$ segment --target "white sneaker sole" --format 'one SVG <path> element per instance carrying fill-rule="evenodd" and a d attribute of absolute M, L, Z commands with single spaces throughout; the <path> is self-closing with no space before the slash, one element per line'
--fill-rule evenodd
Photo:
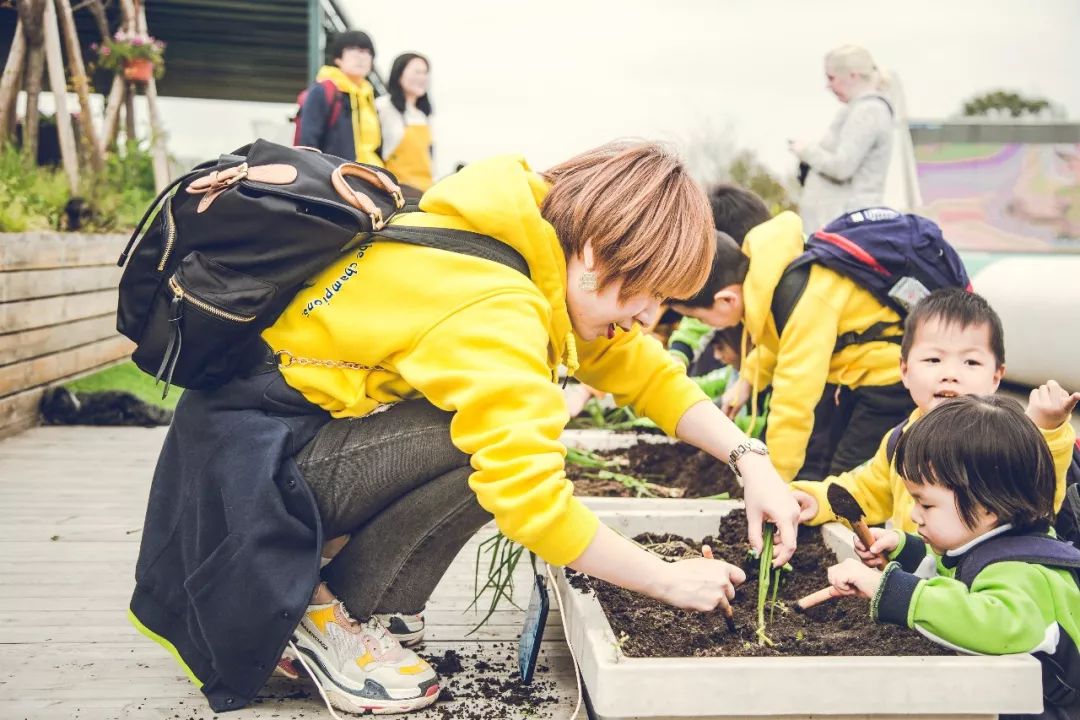
<path fill-rule="evenodd" d="M 407 713 L 427 707 L 435 703 L 441 691 L 441 683 L 436 677 L 436 684 L 428 689 L 425 695 L 414 698 L 402 699 L 389 699 L 367 698 L 345 691 L 342 687 L 343 683 L 336 679 L 322 664 L 318 656 L 306 643 L 306 638 L 297 634 L 294 639 L 298 649 L 303 655 L 309 671 L 315 673 L 317 682 L 321 683 L 331 703 L 337 709 L 356 714 L 364 714 L 369 713 L 377 715 Z"/>

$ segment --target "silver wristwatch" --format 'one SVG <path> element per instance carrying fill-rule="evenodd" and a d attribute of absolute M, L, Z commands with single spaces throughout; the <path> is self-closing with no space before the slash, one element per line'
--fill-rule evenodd
<path fill-rule="evenodd" d="M 739 445 L 730 453 L 728 463 L 736 477 L 743 477 L 737 465 L 737 461 L 748 452 L 752 452 L 767 457 L 769 453 L 766 445 L 762 441 L 750 438 Z"/>

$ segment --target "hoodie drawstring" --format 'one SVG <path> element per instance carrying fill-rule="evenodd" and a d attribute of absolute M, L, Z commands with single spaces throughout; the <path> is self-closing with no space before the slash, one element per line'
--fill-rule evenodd
<path fill-rule="evenodd" d="M 565 364 L 567 372 L 562 384 L 565 388 L 570 377 L 573 376 L 580 367 L 576 343 L 573 332 L 571 331 L 566 334 L 565 341 L 566 345 L 565 352 Z M 558 368 L 553 369 L 553 380 L 558 383 Z"/>
<path fill-rule="evenodd" d="M 751 384 L 752 392 L 749 400 L 751 405 L 750 412 L 750 421 L 748 428 L 747 435 L 753 438 L 753 433 L 756 426 L 757 414 L 757 397 L 759 388 L 760 374 L 760 361 L 755 366 L 754 376 Z M 747 352 L 749 336 L 748 331 L 744 325 L 741 337 L 740 358 L 745 359 Z"/>

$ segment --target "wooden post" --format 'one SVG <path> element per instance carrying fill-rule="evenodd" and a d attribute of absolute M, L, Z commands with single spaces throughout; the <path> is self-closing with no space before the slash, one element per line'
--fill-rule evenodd
<path fill-rule="evenodd" d="M 125 84 L 121 76 L 118 74 L 114 76 L 105 111 L 105 120 L 102 141 L 102 152 L 106 151 L 115 146 L 119 127 L 120 112 L 124 100 Z"/>
<path fill-rule="evenodd" d="M 166 148 L 167 133 L 161 123 L 157 102 L 156 80 L 152 75 L 146 85 L 146 93 L 151 129 L 151 148 L 155 186 L 156 191 L 161 192 L 170 182 L 170 173 Z M 136 0 L 137 13 L 136 18 L 136 27 L 139 32 L 148 34 L 145 8 L 142 3 Z"/>
<path fill-rule="evenodd" d="M 26 73 L 24 82 L 27 98 L 22 137 L 22 149 L 24 154 L 36 163 L 39 131 L 39 111 L 38 106 L 45 61 L 43 24 L 44 0 L 19 0 L 17 7 L 23 29 L 28 50 Z"/>
<path fill-rule="evenodd" d="M 26 44 L 21 20 L 17 20 L 11 47 L 0 82 L 0 148 L 11 139 L 11 134 L 14 126 L 15 106 L 26 58 Z"/>
<path fill-rule="evenodd" d="M 123 95 L 125 122 L 125 142 L 132 142 L 136 141 L 135 111 L 134 102 L 136 95 L 135 86 L 133 82 L 124 81 L 125 87 Z"/>
<path fill-rule="evenodd" d="M 78 155 L 70 115 L 67 109 L 67 92 L 56 12 L 52 2 L 46 2 L 44 15 L 45 49 L 50 85 L 54 97 L 57 129 L 63 166 L 68 178 L 69 188 L 72 195 L 78 195 L 79 178 Z"/>
<path fill-rule="evenodd" d="M 101 174 L 104 170 L 104 159 L 94 126 L 92 112 L 89 99 L 89 88 L 73 14 L 69 0 L 55 0 L 55 9 L 61 25 L 67 48 L 70 74 L 80 103 L 80 117 L 85 147 L 95 173 Z"/>

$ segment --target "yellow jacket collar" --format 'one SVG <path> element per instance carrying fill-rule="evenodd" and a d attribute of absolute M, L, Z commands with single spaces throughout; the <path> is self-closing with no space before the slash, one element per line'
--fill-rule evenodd
<path fill-rule="evenodd" d="M 549 337 L 558 360 L 565 361 L 572 374 L 577 368 L 577 355 L 566 300 L 567 275 L 565 254 L 553 227 L 540 215 L 540 207 L 550 188 L 541 176 L 532 171 L 522 156 L 505 155 L 474 162 L 437 183 L 423 195 L 419 206 L 423 212 L 460 219 L 474 231 L 494 237 L 516 249 L 527 262 L 532 280 L 543 294 L 552 309 Z"/>
<path fill-rule="evenodd" d="M 335 66 L 330 65 L 326 65 L 321 67 L 317 74 L 316 79 L 317 82 L 328 80 L 332 81 L 339 91 L 362 98 L 367 97 L 373 98 L 374 92 L 372 87 L 369 82 L 365 80 L 358 84 L 348 77 L 345 73 Z"/>
<path fill-rule="evenodd" d="M 801 219 L 795 213 L 787 211 L 756 227 L 747 235 L 743 245 L 743 252 L 751 261 L 743 284 L 744 326 L 751 337 L 760 342 L 768 323 L 774 291 L 784 271 L 791 262 L 802 253 L 805 245 Z"/>

